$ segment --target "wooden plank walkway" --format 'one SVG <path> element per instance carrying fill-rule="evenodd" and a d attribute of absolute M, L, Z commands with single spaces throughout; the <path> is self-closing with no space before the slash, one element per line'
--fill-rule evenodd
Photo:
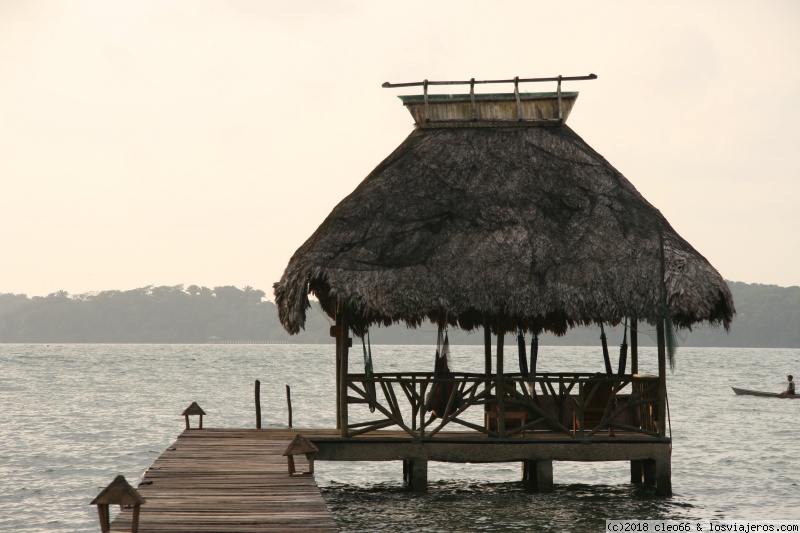
<path fill-rule="evenodd" d="M 149 468 L 137 490 L 147 501 L 141 508 L 139 533 L 194 532 L 333 532 L 337 529 L 312 476 L 288 477 L 287 460 L 282 454 L 296 433 L 289 430 L 208 429 L 185 431 Z M 112 523 L 111 532 L 130 532 L 132 511 L 124 508 Z M 306 469 L 305 457 L 296 456 L 297 470 Z"/>

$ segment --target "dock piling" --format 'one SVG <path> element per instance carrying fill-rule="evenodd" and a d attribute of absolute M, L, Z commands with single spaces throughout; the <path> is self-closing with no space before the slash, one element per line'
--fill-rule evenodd
<path fill-rule="evenodd" d="M 256 421 L 256 429 L 261 429 L 262 425 L 261 414 L 260 387 L 260 381 L 255 379 L 255 399 Z"/>
<path fill-rule="evenodd" d="M 291 394 L 290 387 L 287 383 L 286 387 L 286 392 L 288 412 L 288 427 L 291 428 L 293 427 L 292 413 Z"/>

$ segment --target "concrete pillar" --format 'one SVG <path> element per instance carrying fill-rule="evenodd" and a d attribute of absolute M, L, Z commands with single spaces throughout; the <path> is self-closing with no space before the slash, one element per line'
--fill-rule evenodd
<path fill-rule="evenodd" d="M 427 460 L 403 460 L 403 469 L 404 481 L 407 488 L 413 491 L 420 492 L 427 492 Z"/>
<path fill-rule="evenodd" d="M 524 488 L 534 491 L 536 482 L 535 465 L 536 462 L 531 460 L 523 460 L 521 465 L 522 467 L 522 480 Z"/>
<path fill-rule="evenodd" d="M 553 473 L 552 460 L 544 461 L 524 460 L 522 464 L 523 474 L 523 483 L 526 489 L 541 493 L 548 493 L 553 491 Z"/>
<path fill-rule="evenodd" d="M 642 484 L 644 475 L 643 470 L 643 461 L 639 460 L 631 460 L 630 463 L 631 483 L 636 484 Z"/>
<path fill-rule="evenodd" d="M 644 484 L 647 486 L 654 486 L 656 483 L 656 470 L 655 461 L 651 459 L 647 459 L 642 461 L 643 470 L 643 474 Z"/>
<path fill-rule="evenodd" d="M 543 493 L 548 493 L 553 491 L 553 463 L 551 459 L 550 461 L 537 461 L 536 464 L 537 488 L 538 492 Z"/>
<path fill-rule="evenodd" d="M 655 462 L 655 467 L 656 495 L 664 497 L 668 497 L 672 496 L 671 475 L 671 459 L 669 456 L 657 459 Z"/>

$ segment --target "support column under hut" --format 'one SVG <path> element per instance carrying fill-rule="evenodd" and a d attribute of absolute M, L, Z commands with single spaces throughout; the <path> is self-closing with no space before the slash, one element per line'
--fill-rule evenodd
<path fill-rule="evenodd" d="M 522 464 L 523 484 L 526 489 L 540 493 L 549 493 L 553 491 L 553 460 L 524 460 Z"/>
<path fill-rule="evenodd" d="M 412 459 L 410 460 L 403 460 L 403 475 L 405 486 L 410 490 L 417 492 L 427 492 L 427 468 L 428 464 L 427 460 Z"/>

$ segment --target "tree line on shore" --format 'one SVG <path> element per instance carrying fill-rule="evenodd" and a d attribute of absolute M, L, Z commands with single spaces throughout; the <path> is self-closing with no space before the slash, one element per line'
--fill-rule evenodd
<path fill-rule="evenodd" d="M 209 287 L 176 285 L 172 286 L 150 286 L 124 291 L 115 290 L 73 295 L 61 290 L 43 297 L 22 294 L 0 293 L 0 343 L 194 343 L 245 342 L 332 343 L 329 333 L 331 322 L 314 303 L 309 311 L 306 329 L 298 335 L 289 336 L 279 323 L 275 304 L 268 300 L 265 292 L 248 286 L 242 289 L 232 286 Z M 690 332 L 678 332 L 683 346 L 800 348 L 800 288 L 728 282 L 733 294 L 737 312 L 729 334 L 720 328 L 699 325 Z M 436 327 L 426 323 L 415 331 L 399 324 L 388 328 L 374 328 L 370 333 L 371 342 L 377 344 L 436 344 Z M 582 327 L 572 330 L 562 337 L 541 335 L 541 345 L 599 345 L 599 327 Z M 451 331 L 450 339 L 453 344 L 483 344 L 483 333 Z M 645 346 L 654 344 L 652 327 L 640 323 L 639 344 Z M 606 329 L 609 346 L 621 343 L 624 332 L 621 326 Z"/>

